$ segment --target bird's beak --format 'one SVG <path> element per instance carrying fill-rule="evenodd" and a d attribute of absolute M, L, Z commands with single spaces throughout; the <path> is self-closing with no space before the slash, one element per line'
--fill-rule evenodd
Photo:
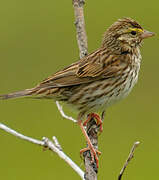
<path fill-rule="evenodd" d="M 155 35 L 155 33 L 153 32 L 149 32 L 151 31 L 144 30 L 142 34 L 141 35 L 142 40 L 143 39 L 151 37 Z"/>

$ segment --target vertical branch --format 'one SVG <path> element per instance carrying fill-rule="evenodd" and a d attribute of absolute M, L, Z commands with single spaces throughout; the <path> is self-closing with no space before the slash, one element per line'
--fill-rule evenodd
<path fill-rule="evenodd" d="M 75 23 L 77 34 L 77 40 L 80 53 L 80 58 L 81 58 L 88 54 L 87 37 L 85 27 L 84 14 L 83 7 L 85 3 L 85 0 L 73 0 L 74 11 L 75 17 Z"/>
<path fill-rule="evenodd" d="M 75 23 L 77 35 L 77 40 L 80 53 L 80 58 L 82 58 L 88 54 L 87 48 L 88 50 L 87 43 L 87 37 L 85 28 L 84 15 L 83 7 L 85 3 L 85 0 L 73 0 L 73 4 L 75 17 Z M 92 162 L 91 155 L 89 151 L 88 151 L 83 154 L 84 158 L 85 168 L 85 179 L 88 180 L 97 180 L 97 168 L 96 163 Z M 92 120 L 88 122 L 86 131 L 95 149 L 99 148 L 98 147 L 98 138 L 97 134 L 98 132 L 98 128 L 95 120 L 94 119 L 90 119 Z"/>
<path fill-rule="evenodd" d="M 90 151 L 88 151 L 83 154 L 84 158 L 85 166 L 85 179 L 88 180 L 97 180 L 97 175 L 98 169 L 95 162 L 92 162 L 91 154 Z M 94 119 L 93 117 L 87 124 L 87 133 L 90 139 L 92 144 L 97 151 L 98 148 L 98 128 L 95 120 Z"/>

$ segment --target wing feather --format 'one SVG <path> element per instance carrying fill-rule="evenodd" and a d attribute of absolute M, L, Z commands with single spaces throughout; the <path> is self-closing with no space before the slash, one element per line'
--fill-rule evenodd
<path fill-rule="evenodd" d="M 62 70 L 49 77 L 39 84 L 38 87 L 61 87 L 72 86 L 91 82 L 97 80 L 105 78 L 110 78 L 119 75 L 119 71 L 127 64 L 122 60 L 126 58 L 125 57 L 123 58 L 124 55 L 112 55 L 102 50 L 104 49 L 98 49 L 98 50 L 93 53 L 92 53 L 75 63 L 74 63 Z"/>

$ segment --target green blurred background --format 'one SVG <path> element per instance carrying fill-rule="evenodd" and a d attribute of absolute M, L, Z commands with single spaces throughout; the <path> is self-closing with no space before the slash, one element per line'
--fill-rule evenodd
<path fill-rule="evenodd" d="M 99 149 L 103 152 L 100 158 L 99 179 L 107 179 L 111 180 L 116 179 L 134 141 L 141 140 L 141 145 L 136 151 L 135 157 L 124 174 L 123 180 L 146 180 L 159 178 L 158 170 L 159 152 L 159 112 L 158 108 L 159 100 L 159 52 L 158 48 L 159 42 L 158 38 L 159 26 L 159 1 L 155 0 L 147 1 L 139 0 L 129 1 L 125 0 L 112 2 L 111 0 L 89 1 L 86 0 L 85 13 L 86 28 L 88 36 L 89 53 L 100 46 L 102 34 L 113 22 L 122 17 L 131 17 L 139 21 L 145 29 L 156 32 L 156 36 L 145 41 L 142 51 L 143 59 L 138 83 L 127 99 L 109 108 L 104 123 L 104 131 L 99 139 Z M 60 69 L 77 60 L 79 55 L 74 24 L 74 13 L 71 1 L 45 0 L 47 1 L 37 0 L 6 0 L 0 2 L 0 94 L 7 93 L 14 91 L 32 87 L 45 78 Z M 82 161 L 79 156 L 79 150 L 85 146 L 85 141 L 78 126 L 69 121 L 62 118 L 56 107 L 54 102 L 46 100 L 16 99 L 0 102 L 0 122 L 4 123 L 26 135 L 40 139 L 44 136 L 51 138 L 54 135 L 58 138 L 64 150 L 73 160 L 84 168 Z M 42 148 L 19 139 L 0 130 L 0 179 L 7 180 L 21 180 L 36 179 L 40 180 L 61 179 L 80 179 L 76 173 L 56 155 L 48 151 L 43 152 Z M 65 107 L 65 112 L 76 117 L 76 113 L 72 113 L 70 109 Z"/>

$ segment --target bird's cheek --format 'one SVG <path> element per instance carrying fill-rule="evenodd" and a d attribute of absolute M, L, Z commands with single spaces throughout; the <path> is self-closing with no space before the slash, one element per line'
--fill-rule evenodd
<path fill-rule="evenodd" d="M 122 37 L 122 36 L 118 38 L 118 41 L 122 44 L 120 45 L 125 44 L 129 44 L 128 39 L 126 37 Z"/>
<path fill-rule="evenodd" d="M 125 41 L 125 38 L 121 36 L 117 38 L 119 39 L 117 40 L 121 41 Z"/>

